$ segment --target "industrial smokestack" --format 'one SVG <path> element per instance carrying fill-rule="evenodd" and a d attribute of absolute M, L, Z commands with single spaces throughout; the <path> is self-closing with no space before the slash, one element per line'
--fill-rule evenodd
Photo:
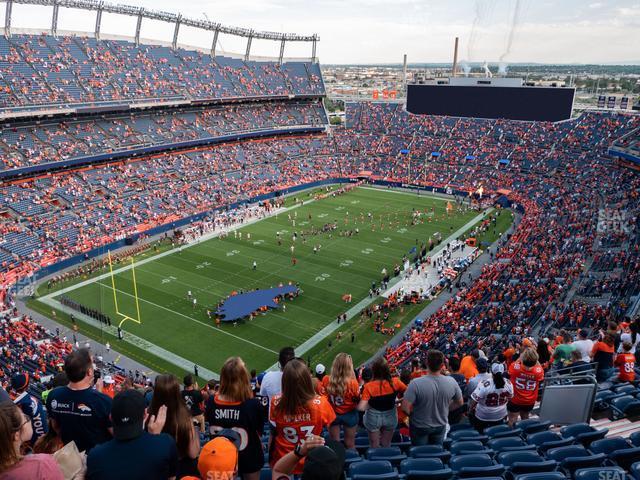
<path fill-rule="evenodd" d="M 407 78 L 407 54 L 404 54 L 403 59 L 402 81 L 403 83 L 402 87 L 404 92 L 406 92 Z"/>
<path fill-rule="evenodd" d="M 452 77 L 456 76 L 457 69 L 458 55 L 458 50 L 459 38 L 455 36 L 454 55 L 453 60 Z"/>

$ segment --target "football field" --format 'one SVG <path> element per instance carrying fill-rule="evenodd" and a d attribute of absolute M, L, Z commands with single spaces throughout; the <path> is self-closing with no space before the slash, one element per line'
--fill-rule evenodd
<path fill-rule="evenodd" d="M 125 263 L 114 267 L 113 283 L 108 271 L 49 293 L 41 287 L 41 301 L 56 309 L 61 295 L 109 315 L 116 325 L 123 318 L 116 313 L 115 298 L 120 313 L 133 318 L 122 323 L 126 340 L 138 345 L 153 366 L 153 356 L 187 371 L 194 363 L 210 372 L 217 372 L 226 358 L 232 355 L 241 355 L 249 368 L 267 369 L 275 363 L 279 348 L 290 345 L 299 348 L 298 355 L 302 356 L 332 336 L 337 315 L 349 311 L 350 322 L 358 322 L 360 309 L 376 299 L 368 297 L 372 282 L 380 282 L 383 267 L 391 272 L 411 250 L 439 232 L 445 239 L 477 222 L 482 214 L 471 210 L 446 212 L 448 200 L 421 194 L 361 187 L 345 194 L 312 201 L 240 228 L 243 238 L 235 238 L 233 232 L 225 238 L 211 238 L 182 248 L 168 249 L 155 256 L 150 252 L 136 258 L 135 273 L 139 311 L 138 319 L 132 269 Z M 234 291 L 270 288 L 291 282 L 298 284 L 303 293 L 293 300 L 286 301 L 286 310 L 270 310 L 247 322 L 217 326 L 207 315 L 207 309 L 215 310 L 216 304 Z M 308 235 L 304 244 L 300 233 L 335 222 L 338 228 L 330 233 Z M 369 351 L 374 351 L 390 338 L 380 334 L 365 336 Z M 412 225 L 414 209 L 425 213 Z M 359 233 L 344 237 L 340 232 L 357 229 Z M 108 340 L 118 349 L 112 328 Z M 348 305 L 342 298 L 346 294 L 352 295 L 353 301 Z M 187 295 L 188 290 L 197 300 L 195 307 Z M 291 244 L 297 263 L 292 262 Z M 294 242 L 291 235 L 298 232 L 298 239 Z M 298 195 L 306 200 L 310 198 L 305 194 Z M 318 253 L 312 248 L 319 245 Z"/>

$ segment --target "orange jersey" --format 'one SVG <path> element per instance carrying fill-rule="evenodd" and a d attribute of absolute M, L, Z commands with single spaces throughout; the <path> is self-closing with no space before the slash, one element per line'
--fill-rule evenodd
<path fill-rule="evenodd" d="M 310 435 L 321 435 L 324 427 L 328 427 L 336 418 L 334 411 L 326 398 L 322 396 L 317 396 L 313 399 L 302 409 L 294 415 L 283 414 L 276 409 L 280 399 L 280 394 L 272 397 L 270 408 L 269 419 L 271 424 L 274 428 L 273 438 L 271 443 L 270 464 L 272 468 L 280 458 L 295 449 L 296 445 Z M 293 474 L 301 474 L 304 463 L 303 458 L 295 468 Z"/>
<path fill-rule="evenodd" d="M 635 355 L 630 353 L 621 353 L 616 356 L 614 363 L 614 366 L 618 367 L 619 371 L 619 380 L 632 382 L 635 378 Z"/>
<path fill-rule="evenodd" d="M 347 384 L 342 396 L 331 395 L 327 390 L 330 378 L 329 376 L 324 376 L 322 383 L 324 392 L 336 415 L 339 415 L 353 411 L 357 406 L 360 399 L 359 385 L 357 380 L 351 379 Z"/>
<path fill-rule="evenodd" d="M 530 405 L 535 404 L 538 396 L 539 384 L 544 378 L 544 369 L 538 364 L 530 369 L 524 366 L 520 360 L 510 364 L 509 371 L 510 379 L 514 387 L 513 403 L 519 405 Z"/>

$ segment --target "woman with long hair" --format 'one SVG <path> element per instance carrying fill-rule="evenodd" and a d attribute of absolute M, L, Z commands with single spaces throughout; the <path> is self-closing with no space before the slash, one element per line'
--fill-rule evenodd
<path fill-rule="evenodd" d="M 599 383 L 608 380 L 613 373 L 613 368 L 615 345 L 615 339 L 613 335 L 609 333 L 606 333 L 603 339 L 596 342 L 593 347 L 591 353 L 591 357 L 592 361 L 597 363 L 596 370 L 596 379 Z"/>
<path fill-rule="evenodd" d="M 396 404 L 398 397 L 406 391 L 407 386 L 396 377 L 392 377 L 388 364 L 383 357 L 378 357 L 371 365 L 373 377 L 372 381 L 366 384 L 363 389 L 358 409 L 365 412 L 363 423 L 369 434 L 370 447 L 374 448 L 390 446 L 394 431 L 398 423 Z"/>
<path fill-rule="evenodd" d="M 330 375 L 323 378 L 323 386 L 329 401 L 336 415 L 336 420 L 330 425 L 329 432 L 333 440 L 340 441 L 340 434 L 341 426 L 344 430 L 344 444 L 346 448 L 351 449 L 355 448 L 355 438 L 359 417 L 357 408 L 360 397 L 359 390 L 359 384 L 356 378 L 351 355 L 344 353 L 338 353 L 335 358 L 332 365 Z"/>
<path fill-rule="evenodd" d="M 225 361 L 220 373 L 220 382 L 218 391 L 208 398 L 205 408 L 205 419 L 209 423 L 210 433 L 215 434 L 223 429 L 232 429 L 239 433 L 241 440 L 239 455 L 238 471 L 244 480 L 258 480 L 260 476 L 260 471 L 264 463 L 264 455 L 262 447 L 261 438 L 264 428 L 264 417 L 262 404 L 254 396 L 249 374 L 243 360 L 239 357 L 231 357 Z"/>
<path fill-rule="evenodd" d="M 327 427 L 335 420 L 336 416 L 331 406 L 325 397 L 317 395 L 313 386 L 311 375 L 305 362 L 299 358 L 288 361 L 284 368 L 282 378 L 282 393 L 271 397 L 269 419 L 272 427 L 272 435 L 270 443 L 270 463 L 272 468 L 279 459 L 291 451 L 300 452 L 300 444 L 306 438 L 313 435 L 320 435 L 324 427 Z M 301 474 L 305 459 L 300 455 L 300 460 L 293 473 L 297 475 Z"/>
<path fill-rule="evenodd" d="M 513 396 L 513 386 L 509 380 L 504 378 L 505 368 L 502 363 L 494 363 L 491 367 L 491 377 L 479 383 L 474 391 L 471 395 L 469 408 L 472 413 L 470 420 L 476 429 L 482 434 L 485 428 L 501 424 L 503 424 L 508 414 L 507 405 L 510 400 Z"/>
<path fill-rule="evenodd" d="M 546 371 L 550 365 L 551 355 L 548 342 L 542 338 L 538 341 L 536 350 L 539 358 L 539 362 Z"/>
<path fill-rule="evenodd" d="M 31 440 L 33 433 L 31 421 L 16 405 L 10 402 L 0 403 L 0 480 L 24 479 L 35 480 L 63 480 L 63 475 L 58 465 L 52 456 L 47 454 L 35 454 L 23 456 L 21 452 L 22 445 Z"/>
<path fill-rule="evenodd" d="M 166 405 L 166 421 L 162 433 L 166 433 L 172 436 L 176 442 L 179 457 L 178 478 L 184 475 L 198 475 L 196 459 L 200 450 L 199 436 L 195 429 L 191 414 L 181 395 L 179 380 L 173 375 L 167 373 L 156 377 L 152 400 L 148 410 L 148 418 L 157 417 L 160 407 Z"/>

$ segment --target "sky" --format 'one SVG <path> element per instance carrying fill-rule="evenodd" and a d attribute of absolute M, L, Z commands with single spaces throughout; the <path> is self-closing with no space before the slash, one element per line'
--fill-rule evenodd
<path fill-rule="evenodd" d="M 180 2 L 173 0 L 121 0 L 116 2 L 175 13 L 225 24 L 261 30 L 319 35 L 318 56 L 323 64 L 348 63 L 400 63 L 405 52 L 410 62 L 451 62 L 455 35 L 460 37 L 460 60 L 473 62 L 600 63 L 640 63 L 640 0 L 304 0 L 191 0 Z M 49 29 L 51 8 L 13 4 L 13 27 Z M 58 30 L 93 30 L 95 13 L 60 9 Z M 104 14 L 102 33 L 134 36 L 136 18 Z M 210 48 L 213 33 L 181 27 L 179 43 Z M 160 22 L 144 21 L 142 31 L 142 38 L 172 40 L 173 26 Z M 245 39 L 221 35 L 217 49 L 229 52 L 245 52 Z M 252 54 L 266 56 L 278 56 L 279 43 L 266 41 L 253 41 Z M 284 55 L 290 57 L 309 57 L 312 50 L 309 44 L 288 44 Z M 0 8 L 0 20 L 4 25 L 4 8 Z"/>

